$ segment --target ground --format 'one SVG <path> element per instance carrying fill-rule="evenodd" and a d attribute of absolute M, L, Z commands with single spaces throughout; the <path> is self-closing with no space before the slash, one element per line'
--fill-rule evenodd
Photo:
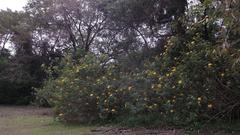
<path fill-rule="evenodd" d="M 67 126 L 59 123 L 53 120 L 52 113 L 51 109 L 32 107 L 21 107 L 11 106 L 13 107 L 5 106 L 0 106 L 0 135 L 182 135 L 184 134 L 182 130 L 171 130 L 153 129 L 137 128 L 131 129 L 111 127 L 97 127 L 77 126 Z M 205 132 L 198 135 L 228 135 L 222 132 L 213 133 Z M 232 135 L 240 135 L 235 133 Z"/>
<path fill-rule="evenodd" d="M 51 109 L 45 109 L 33 107 L 0 107 L 0 135 L 90 135 L 91 133 L 90 128 L 84 127 L 69 126 L 65 126 L 54 121 L 51 115 Z"/>

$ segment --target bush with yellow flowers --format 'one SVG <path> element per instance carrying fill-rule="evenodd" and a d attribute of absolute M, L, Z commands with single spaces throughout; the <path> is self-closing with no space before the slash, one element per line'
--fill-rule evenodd
<path fill-rule="evenodd" d="M 219 120 L 229 118 L 235 118 L 239 116 L 240 100 L 240 48 L 238 39 L 229 37 L 230 36 L 235 37 L 240 34 L 239 23 L 228 23 L 228 21 L 223 20 L 226 27 L 234 25 L 235 29 L 229 32 L 227 37 L 221 34 L 223 27 L 216 23 L 215 17 L 205 19 L 199 23 L 189 22 L 188 18 L 179 19 L 177 23 L 181 22 L 183 26 L 187 26 L 183 34 L 177 34 L 168 39 L 165 45 L 163 53 L 159 54 L 153 59 L 144 61 L 144 66 L 138 69 L 125 71 L 122 67 L 121 63 L 114 61 L 108 61 L 105 56 L 96 56 L 92 54 L 87 54 L 77 59 L 66 57 L 60 66 L 52 69 L 60 75 L 58 77 L 47 80 L 43 88 L 37 91 L 38 97 L 46 100 L 55 110 L 55 115 L 59 120 L 67 122 L 78 122 L 85 123 L 97 121 L 115 121 L 136 124 L 145 124 L 160 123 L 176 125 L 194 125 L 209 120 Z"/>
<path fill-rule="evenodd" d="M 237 48 L 232 48 L 228 52 L 220 53 L 217 45 L 204 41 L 196 31 L 188 31 L 188 38 L 184 37 L 184 41 L 179 37 L 172 37 L 169 41 L 166 50 L 163 54 L 158 56 L 151 62 L 146 59 L 143 70 L 128 72 L 123 72 L 120 66 L 114 62 L 110 62 L 106 64 L 102 64 L 102 58 L 89 54 L 79 59 L 74 61 L 70 58 L 66 58 L 62 64 L 63 66 L 55 67 L 60 75 L 55 79 L 50 79 L 46 81 L 44 87 L 38 91 L 38 97 L 43 97 L 55 110 L 55 116 L 60 120 L 66 122 L 78 122 L 85 123 L 97 121 L 120 121 L 135 122 L 135 124 L 151 124 L 151 122 L 168 123 L 175 125 L 188 125 L 210 119 L 217 114 L 216 118 L 228 115 L 234 117 L 237 113 L 239 105 L 240 69 L 233 60 L 236 53 L 240 50 Z"/>
<path fill-rule="evenodd" d="M 154 121 L 169 123 L 175 125 L 187 125 L 209 119 L 219 113 L 219 117 L 225 115 L 225 108 L 229 114 L 237 114 L 238 100 L 239 96 L 239 79 L 240 73 L 239 67 L 230 62 L 234 56 L 231 52 L 235 53 L 239 49 L 235 49 L 220 55 L 217 51 L 217 46 L 205 41 L 197 42 L 201 39 L 196 32 L 196 37 L 189 32 L 189 41 L 178 43 L 182 39 L 176 39 L 180 37 L 172 37 L 169 41 L 166 50 L 162 56 L 158 56 L 152 61 L 145 60 L 144 69 L 132 72 L 123 72 L 120 66 L 114 62 L 110 62 L 106 64 L 102 64 L 102 58 L 89 54 L 79 59 L 74 61 L 70 58 L 66 58 L 61 66 L 55 68 L 61 74 L 55 79 L 50 79 L 46 81 L 44 87 L 38 91 L 38 97 L 43 97 L 55 110 L 55 115 L 59 120 L 67 122 L 78 122 L 85 123 L 97 121 L 109 121 L 120 120 L 120 122 L 130 120 L 134 121 L 136 124 L 143 123 L 149 124 Z"/>
<path fill-rule="evenodd" d="M 99 63 L 93 56 L 89 55 L 78 61 L 74 61 L 70 58 L 66 58 L 62 63 L 63 67 L 55 67 L 55 71 L 59 72 L 60 76 L 55 79 L 50 79 L 46 81 L 44 87 L 40 90 L 38 90 L 38 97 L 44 97 L 50 105 L 54 107 L 55 111 L 55 116 L 63 121 L 75 122 L 90 121 L 95 119 L 98 112 L 97 108 L 98 104 L 98 98 L 101 93 L 101 89 L 104 89 L 101 83 L 97 82 L 102 76 L 102 71 Z"/>
<path fill-rule="evenodd" d="M 223 28 L 217 24 L 215 18 L 212 18 L 201 23 L 193 23 L 192 26 L 186 29 L 185 34 L 181 35 L 177 35 L 170 38 L 165 46 L 166 50 L 155 60 L 155 69 L 160 75 L 160 81 L 155 86 L 159 85 L 162 89 L 162 93 L 164 101 L 165 113 L 172 114 L 170 121 L 178 125 L 199 122 L 206 120 L 233 119 L 239 119 L 239 110 L 240 104 L 239 100 L 240 96 L 240 69 L 239 56 L 240 52 L 239 43 L 236 43 L 237 39 L 222 36 L 218 30 Z M 240 34 L 240 31 L 236 32 L 234 29 L 233 31 L 229 31 L 229 35 L 235 36 Z M 233 44 L 230 46 L 226 46 L 226 44 Z M 238 27 L 240 26 L 235 24 L 234 26 Z M 206 35 L 206 29 L 208 33 Z M 217 32 L 220 35 L 216 35 Z"/>
<path fill-rule="evenodd" d="M 140 110 L 144 110 L 148 106 L 144 104 L 140 104 L 140 100 L 144 101 L 149 97 L 143 98 L 141 93 L 145 91 L 140 89 L 142 85 L 136 85 L 136 80 L 129 75 L 125 73 L 121 72 L 120 68 L 113 63 L 102 64 L 102 61 L 104 61 L 104 57 L 97 57 L 92 54 L 88 54 L 74 61 L 71 57 L 66 57 L 63 61 L 59 67 L 55 67 L 50 70 L 50 74 L 56 73 L 60 75 L 57 78 L 51 77 L 45 83 L 42 89 L 37 90 L 37 98 L 46 100 L 50 105 L 54 107 L 55 117 L 62 121 L 69 122 L 79 122 L 84 123 L 89 122 L 93 122 L 100 119 L 103 120 L 110 120 L 115 118 L 118 116 L 127 114 L 130 112 L 136 113 Z M 140 90 L 139 92 L 136 90 Z"/>

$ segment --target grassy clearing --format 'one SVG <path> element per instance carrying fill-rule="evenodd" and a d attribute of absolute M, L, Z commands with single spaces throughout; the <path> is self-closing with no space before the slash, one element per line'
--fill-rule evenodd
<path fill-rule="evenodd" d="M 104 135 L 134 135 L 132 134 L 143 135 L 157 134 L 166 135 L 183 135 L 185 134 L 183 130 L 179 130 L 160 128 L 149 129 L 145 128 L 117 128 L 120 127 L 125 127 L 123 126 L 113 127 L 89 126 L 65 125 L 60 123 L 53 120 L 51 113 L 51 109 L 38 108 L 32 107 L 0 107 L 0 135 Z M 190 134 L 197 135 L 239 135 L 240 131 L 240 122 L 232 123 L 221 122 L 217 122 L 217 123 L 206 125 L 200 133 L 195 133 L 191 132 Z M 134 121 L 145 118 L 133 119 L 129 122 L 132 124 L 135 124 Z M 130 121 L 126 121 L 127 123 Z"/>
<path fill-rule="evenodd" d="M 12 117 L 4 118 L 0 118 L 0 135 L 91 135 L 91 129 L 90 127 L 72 126 L 66 126 L 56 122 L 55 123 L 51 117 L 41 116 L 19 116 L 17 117 Z"/>

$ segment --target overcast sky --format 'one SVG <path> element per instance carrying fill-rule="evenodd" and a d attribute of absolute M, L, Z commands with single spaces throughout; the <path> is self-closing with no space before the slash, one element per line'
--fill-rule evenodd
<path fill-rule="evenodd" d="M 14 10 L 12 11 L 19 10 L 17 11 L 22 10 L 23 10 L 23 8 L 26 4 L 28 0 L 0 0 L 0 9 L 4 9 L 4 10 L 8 8 Z"/>
<path fill-rule="evenodd" d="M 0 9 L 7 9 L 7 8 L 11 9 L 15 11 L 15 10 L 19 10 L 18 11 L 23 9 L 23 8 L 26 4 L 28 0 L 0 0 Z M 197 0 L 188 0 L 188 2 L 193 1 L 191 2 L 196 3 Z"/>

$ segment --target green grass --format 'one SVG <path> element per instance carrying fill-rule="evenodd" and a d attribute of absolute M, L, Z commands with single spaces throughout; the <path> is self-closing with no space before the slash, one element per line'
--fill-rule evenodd
<path fill-rule="evenodd" d="M 0 135 L 100 135 L 101 133 L 99 132 L 91 133 L 91 130 L 102 129 L 104 130 L 106 127 L 97 126 L 95 127 L 91 126 L 69 125 L 65 125 L 58 122 L 54 121 L 52 117 L 48 116 L 34 116 L 29 115 L 25 116 L 16 116 L 0 117 Z M 239 133 L 240 131 L 240 122 L 238 121 L 239 122 L 230 123 L 222 122 L 210 123 L 204 127 L 203 128 L 203 132 L 212 132 L 225 131 L 228 133 Z M 134 121 L 138 121 L 140 118 L 138 119 L 130 119 L 130 124 L 135 124 Z M 148 122 L 148 118 L 147 121 L 144 118 L 144 122 Z M 128 120 L 127 123 L 129 122 Z"/>
<path fill-rule="evenodd" d="M 0 118 L 0 135 L 91 135 L 91 127 L 79 126 L 67 126 L 54 121 L 51 117 L 46 117 L 28 116 L 17 116 L 19 117 L 14 117 Z"/>

